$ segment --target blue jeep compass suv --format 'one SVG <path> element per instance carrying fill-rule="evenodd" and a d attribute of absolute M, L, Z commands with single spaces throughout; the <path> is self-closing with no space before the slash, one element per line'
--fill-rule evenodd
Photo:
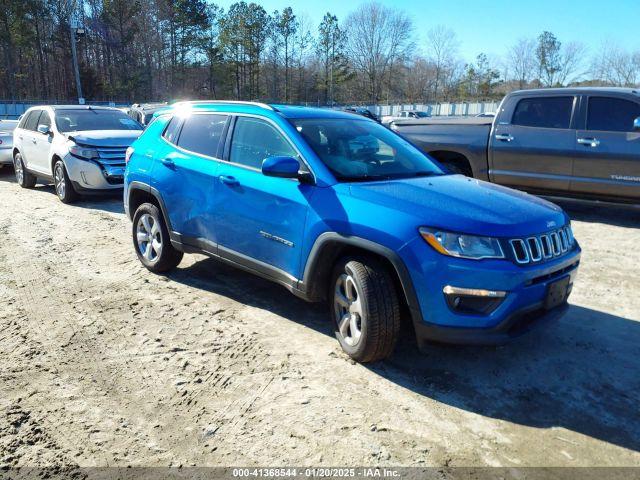
<path fill-rule="evenodd" d="M 411 318 L 420 348 L 429 340 L 473 344 L 501 343 L 565 312 L 581 254 L 566 214 L 552 203 L 520 192 L 448 172 L 400 136 L 369 119 L 338 111 L 242 102 L 186 102 L 161 112 L 127 152 L 124 203 L 132 222 L 133 245 L 140 260 L 152 272 L 165 272 L 177 266 L 184 252 L 200 252 L 277 282 L 308 301 L 328 301 L 340 344 L 347 354 L 361 362 L 375 361 L 391 355 L 398 337 L 402 317 Z"/>

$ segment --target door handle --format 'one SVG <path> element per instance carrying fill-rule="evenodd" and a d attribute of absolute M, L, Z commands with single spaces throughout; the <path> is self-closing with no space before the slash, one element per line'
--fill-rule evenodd
<path fill-rule="evenodd" d="M 239 181 L 234 177 L 232 176 L 221 175 L 219 178 L 220 182 L 226 185 L 232 186 L 239 185 Z"/>
<path fill-rule="evenodd" d="M 173 160 L 168 158 L 165 158 L 161 160 L 161 163 L 168 168 L 173 169 L 177 168 Z"/>
<path fill-rule="evenodd" d="M 495 137 L 496 140 L 507 142 L 510 142 L 514 140 L 514 138 L 512 135 L 508 134 L 496 134 Z"/>
<path fill-rule="evenodd" d="M 577 143 L 582 145 L 589 146 L 594 148 L 599 146 L 600 145 L 600 141 L 598 139 L 594 138 L 577 138 Z"/>

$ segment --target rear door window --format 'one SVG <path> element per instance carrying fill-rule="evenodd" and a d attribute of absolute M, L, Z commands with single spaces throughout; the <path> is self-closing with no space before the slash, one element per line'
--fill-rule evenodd
<path fill-rule="evenodd" d="M 257 169 L 261 169 L 263 161 L 267 158 L 273 156 L 282 156 L 297 157 L 297 153 L 280 132 L 267 122 L 256 118 L 248 117 L 238 117 L 234 129 L 229 161 Z"/>
<path fill-rule="evenodd" d="M 37 128 L 38 121 L 41 113 L 41 110 L 33 110 L 29 115 L 26 120 L 25 125 L 22 127 L 27 130 L 35 131 Z"/>
<path fill-rule="evenodd" d="M 574 97 L 570 96 L 562 97 L 542 97 L 526 98 L 519 101 L 514 112 L 512 120 L 513 125 L 542 128 L 567 129 L 570 127 L 571 118 L 573 107 Z"/>
<path fill-rule="evenodd" d="M 640 105 L 631 101 L 617 98 L 607 97 L 590 97 L 589 102 L 587 116 L 587 130 L 602 131 L 627 132 L 633 132 L 634 120 L 640 116 Z"/>
<path fill-rule="evenodd" d="M 219 158 L 218 151 L 220 143 L 228 117 L 227 115 L 211 114 L 193 114 L 185 119 L 178 140 L 178 146 L 186 150 L 211 157 Z"/>

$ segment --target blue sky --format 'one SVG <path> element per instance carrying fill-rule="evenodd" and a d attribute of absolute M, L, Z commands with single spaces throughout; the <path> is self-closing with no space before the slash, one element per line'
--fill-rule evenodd
<path fill-rule="evenodd" d="M 503 55 L 509 46 L 522 37 L 534 37 L 544 30 L 553 31 L 562 42 L 579 41 L 585 44 L 591 53 L 599 49 L 603 42 L 608 41 L 633 50 L 640 50 L 640 0 L 539 0 L 530 1 L 512 0 L 377 0 L 381 3 L 406 11 L 413 20 L 419 47 L 423 45 L 426 32 L 435 25 L 444 25 L 454 30 L 460 42 L 460 52 L 465 60 L 473 60 L 477 54 L 483 52 L 493 56 Z M 290 5 L 296 14 L 304 13 L 313 25 L 318 24 L 326 11 L 332 11 L 341 21 L 362 2 L 353 0 L 254 0 L 270 12 Z M 212 0 L 225 9 L 234 2 L 229 0 Z"/>

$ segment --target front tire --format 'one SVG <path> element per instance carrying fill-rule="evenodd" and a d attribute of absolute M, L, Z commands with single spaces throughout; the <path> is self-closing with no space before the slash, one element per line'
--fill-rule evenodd
<path fill-rule="evenodd" d="M 387 268 L 375 260 L 367 258 L 362 259 L 348 258 L 338 263 L 333 273 L 329 298 L 331 311 L 336 327 L 336 336 L 343 350 L 353 359 L 362 363 L 372 362 L 384 359 L 391 355 L 399 337 L 401 321 L 400 314 L 400 304 L 395 284 Z"/>
<path fill-rule="evenodd" d="M 37 180 L 36 176 L 27 171 L 24 165 L 21 154 L 19 152 L 14 155 L 14 167 L 16 179 L 17 183 L 23 188 L 33 188 L 35 185 Z"/>
<path fill-rule="evenodd" d="M 157 206 L 149 203 L 143 203 L 136 211 L 133 218 L 132 232 L 134 247 L 137 255 L 142 264 L 149 270 L 155 273 L 160 273 L 169 271 L 175 268 L 179 264 L 183 257 L 183 253 L 175 249 L 171 243 L 169 234 L 162 215 Z"/>
<path fill-rule="evenodd" d="M 74 203 L 77 199 L 78 195 L 73 186 L 71 181 L 68 176 L 66 168 L 62 160 L 57 160 L 54 166 L 54 184 L 56 193 L 58 197 L 63 203 L 68 204 Z"/>

